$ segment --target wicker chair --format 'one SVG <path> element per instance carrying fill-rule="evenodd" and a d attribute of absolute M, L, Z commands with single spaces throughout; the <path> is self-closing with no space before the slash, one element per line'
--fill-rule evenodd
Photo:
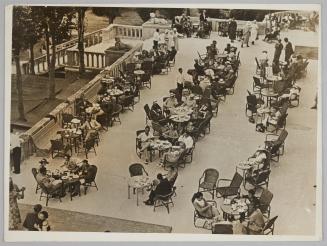
<path fill-rule="evenodd" d="M 198 191 L 201 192 L 208 192 L 212 195 L 212 199 L 214 199 L 214 194 L 217 187 L 217 182 L 219 177 L 219 173 L 216 169 L 210 168 L 205 170 L 199 180 L 198 187 Z"/>
<path fill-rule="evenodd" d="M 239 191 L 240 191 L 240 187 L 243 181 L 243 177 L 237 172 L 235 172 L 235 173 L 232 180 L 228 179 L 219 179 L 218 182 L 218 186 L 216 190 L 216 197 L 218 198 L 223 197 L 234 196 L 238 195 Z M 229 185 L 220 186 L 222 181 L 225 182 L 227 181 L 230 182 Z M 217 195 L 220 194 L 220 196 Z"/>

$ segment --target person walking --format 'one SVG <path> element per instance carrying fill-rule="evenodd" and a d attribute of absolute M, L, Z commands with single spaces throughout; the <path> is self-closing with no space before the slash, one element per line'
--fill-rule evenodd
<path fill-rule="evenodd" d="M 289 38 L 284 38 L 285 46 L 285 62 L 289 63 L 290 58 L 291 56 L 294 52 L 292 44 L 288 39 Z"/>
<path fill-rule="evenodd" d="M 156 30 L 153 35 L 153 47 L 156 51 L 158 49 L 158 45 L 160 37 L 159 30 L 160 29 L 156 29 Z"/>
<path fill-rule="evenodd" d="M 174 46 L 177 51 L 179 50 L 178 37 L 178 33 L 176 28 L 174 28 L 173 31 L 173 38 Z"/>
<path fill-rule="evenodd" d="M 243 49 L 243 45 L 246 44 L 248 48 L 250 46 L 248 45 L 251 34 L 251 23 L 248 21 L 245 26 L 243 30 L 243 38 L 241 46 Z"/>
<path fill-rule="evenodd" d="M 12 155 L 14 169 L 13 173 L 18 174 L 20 173 L 21 155 L 21 144 L 22 140 L 19 136 L 18 133 L 13 133 L 13 131 L 11 128 L 10 141 L 10 148 Z"/>
<path fill-rule="evenodd" d="M 21 222 L 21 217 L 17 201 L 19 199 L 23 199 L 24 197 L 25 186 L 24 188 L 23 186 L 20 190 L 16 184 L 14 184 L 12 179 L 10 176 L 9 183 L 9 230 L 18 230 L 19 225 Z"/>
<path fill-rule="evenodd" d="M 236 38 L 237 24 L 237 23 L 234 18 L 232 18 L 229 23 L 228 28 L 228 32 L 229 38 L 231 41 L 232 44 Z"/>
<path fill-rule="evenodd" d="M 257 23 L 256 20 L 254 20 L 251 25 L 251 42 L 253 46 L 255 42 L 255 40 L 257 40 L 258 32 L 258 30 L 259 28 Z"/>

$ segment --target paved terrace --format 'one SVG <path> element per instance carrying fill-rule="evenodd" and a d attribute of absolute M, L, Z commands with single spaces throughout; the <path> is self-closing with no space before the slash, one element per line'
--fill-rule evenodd
<path fill-rule="evenodd" d="M 256 132 L 254 124 L 249 123 L 244 113 L 247 94 L 246 90 L 252 88 L 252 77 L 255 72 L 255 66 L 254 57 L 259 55 L 265 48 L 272 59 L 275 44 L 269 44 L 259 40 L 255 46 L 241 49 L 239 43 L 235 43 L 240 51 L 241 65 L 234 95 L 228 96 L 226 102 L 220 105 L 218 117 L 212 120 L 211 133 L 197 143 L 192 164 L 180 170 L 176 183 L 177 187 L 177 197 L 173 197 L 175 205 L 168 215 L 165 208 L 160 208 L 153 212 L 153 208 L 146 206 L 142 203 L 137 208 L 135 196 L 128 200 L 127 193 L 128 166 L 132 163 L 140 161 L 135 152 L 135 131 L 143 128 L 145 123 L 145 115 L 142 106 L 147 103 L 151 104 L 154 99 L 160 99 L 168 94 L 169 89 L 175 87 L 177 71 L 179 67 L 186 69 L 193 67 L 193 60 L 197 55 L 197 51 L 204 53 L 207 45 L 214 39 L 218 41 L 218 49 L 223 49 L 228 41 L 227 38 L 218 37 L 217 33 L 213 33 L 210 39 L 181 39 L 179 45 L 180 49 L 177 55 L 175 67 L 166 75 L 157 75 L 153 77 L 151 90 L 145 89 L 141 91 L 141 101 L 136 106 L 134 112 L 127 111 L 121 115 L 122 125 L 117 124 L 106 132 L 101 133 L 101 141 L 97 151 L 97 155 L 89 154 L 89 162 L 98 166 L 99 170 L 96 181 L 100 190 L 90 189 L 86 196 L 76 197 L 71 202 L 68 196 L 64 198 L 62 203 L 56 200 L 50 200 L 49 207 L 151 223 L 172 226 L 172 233 L 211 233 L 206 230 L 194 228 L 193 223 L 193 207 L 190 200 L 193 193 L 197 191 L 198 180 L 206 168 L 216 168 L 220 174 L 220 178 L 232 178 L 237 163 L 248 158 L 264 140 L 265 134 Z M 289 135 L 286 141 L 285 153 L 278 163 L 272 163 L 269 188 L 273 193 L 271 216 L 279 215 L 275 229 L 275 234 L 284 235 L 312 235 L 315 230 L 315 214 L 316 192 L 314 186 L 316 182 L 316 142 L 317 111 L 310 108 L 313 104 L 317 88 L 317 61 L 310 61 L 307 77 L 298 81 L 302 88 L 299 107 L 289 109 L 289 116 L 287 122 L 287 128 Z M 31 173 L 31 168 L 38 166 L 39 158 L 33 157 L 22 164 L 22 174 L 13 176 L 14 182 L 27 187 L 25 199 L 21 202 L 29 204 L 39 203 L 39 194 L 35 194 L 35 181 Z M 296 31 L 290 31 L 281 35 L 288 36 L 293 43 L 317 46 L 318 38 L 315 33 Z M 154 177 L 158 172 L 165 172 L 157 166 L 157 161 L 144 167 Z M 51 166 L 60 166 L 63 161 L 62 157 L 51 160 Z M 150 46 L 151 42 L 146 41 L 144 48 Z M 141 198 L 141 201 L 147 199 L 146 194 Z M 82 154 L 78 157 L 83 158 Z"/>

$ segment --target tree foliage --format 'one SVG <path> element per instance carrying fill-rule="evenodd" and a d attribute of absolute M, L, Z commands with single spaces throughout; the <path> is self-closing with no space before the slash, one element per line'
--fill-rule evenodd
<path fill-rule="evenodd" d="M 112 24 L 115 18 L 121 15 L 121 8 L 115 7 L 92 7 L 92 11 L 95 15 L 100 16 L 104 16 L 108 17 L 109 21 L 109 24 Z"/>
<path fill-rule="evenodd" d="M 183 8 L 135 8 L 135 9 L 138 13 L 144 22 L 150 19 L 150 14 L 151 12 L 155 12 L 158 10 L 160 13 L 160 15 L 166 18 L 171 20 L 176 16 L 178 16 L 185 12 L 185 9 Z"/>

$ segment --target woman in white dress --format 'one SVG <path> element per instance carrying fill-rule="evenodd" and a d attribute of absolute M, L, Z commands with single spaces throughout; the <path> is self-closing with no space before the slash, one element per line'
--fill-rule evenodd
<path fill-rule="evenodd" d="M 169 31 L 168 36 L 168 50 L 171 50 L 172 46 L 176 45 L 174 44 L 174 40 L 173 35 L 174 37 L 173 31 Z"/>
<path fill-rule="evenodd" d="M 174 28 L 173 31 L 173 39 L 175 48 L 178 52 L 179 49 L 178 42 L 178 33 L 176 28 Z"/>
<path fill-rule="evenodd" d="M 252 23 L 251 28 L 251 42 L 253 46 L 254 44 L 254 43 L 257 38 L 258 32 L 258 28 L 259 28 L 257 23 L 255 19 Z"/>

